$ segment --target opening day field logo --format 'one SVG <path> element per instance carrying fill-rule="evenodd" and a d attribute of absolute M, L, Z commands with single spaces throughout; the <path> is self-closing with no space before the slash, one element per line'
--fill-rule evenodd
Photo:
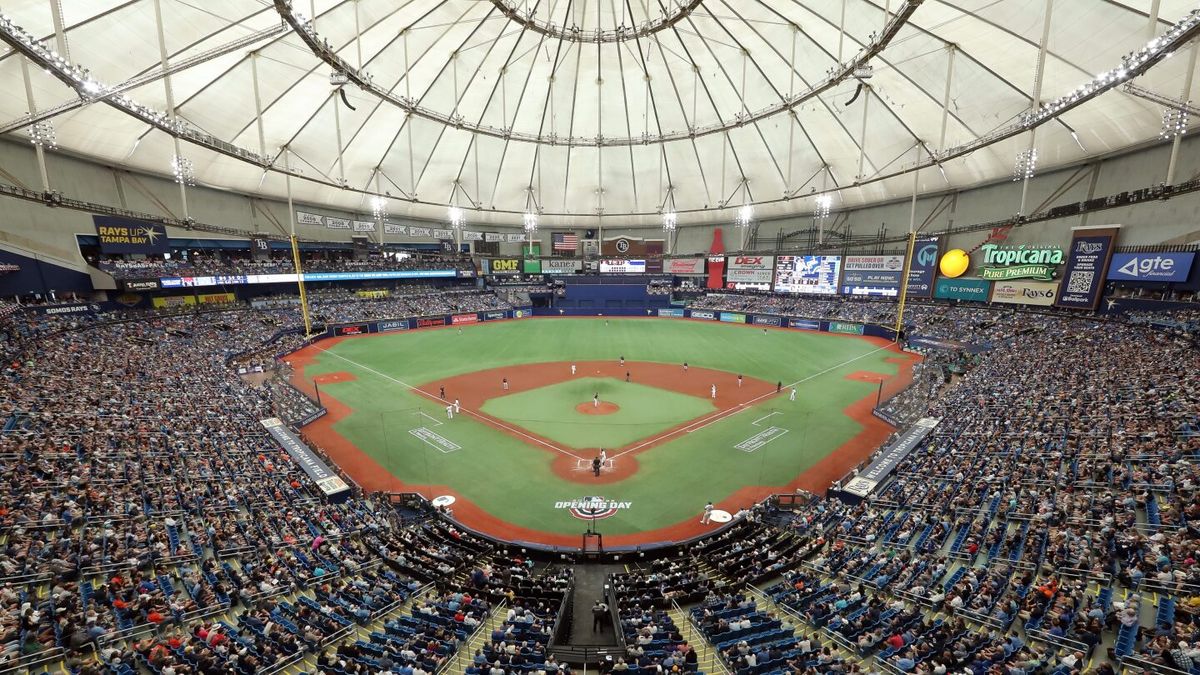
<path fill-rule="evenodd" d="M 601 496 L 588 496 L 569 501 L 559 501 L 555 502 L 554 508 L 558 510 L 567 509 L 573 517 L 583 520 L 603 519 L 613 516 L 620 510 L 631 508 L 632 501 L 623 501 L 609 500 Z"/>

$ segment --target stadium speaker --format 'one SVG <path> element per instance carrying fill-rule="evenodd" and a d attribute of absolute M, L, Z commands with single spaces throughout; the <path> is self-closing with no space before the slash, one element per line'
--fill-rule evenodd
<path fill-rule="evenodd" d="M 596 229 L 587 229 L 585 232 L 585 239 L 596 239 Z"/>

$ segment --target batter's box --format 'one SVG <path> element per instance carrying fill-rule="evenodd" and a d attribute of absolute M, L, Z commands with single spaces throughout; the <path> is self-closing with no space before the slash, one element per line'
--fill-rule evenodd
<path fill-rule="evenodd" d="M 779 438 L 786 434 L 789 430 L 773 426 L 760 432 L 736 445 L 735 448 L 747 452 L 753 452 L 763 447 L 770 442 Z"/>
<path fill-rule="evenodd" d="M 462 449 L 459 445 L 425 427 L 421 427 L 414 429 L 410 429 L 409 433 L 425 443 L 433 447 L 443 453 L 449 453 Z"/>
<path fill-rule="evenodd" d="M 584 459 L 578 459 L 573 470 L 581 472 L 585 471 L 589 472 L 593 470 L 592 465 L 592 460 Z M 612 470 L 615 466 L 613 459 L 609 459 L 601 463 L 602 471 Z"/>

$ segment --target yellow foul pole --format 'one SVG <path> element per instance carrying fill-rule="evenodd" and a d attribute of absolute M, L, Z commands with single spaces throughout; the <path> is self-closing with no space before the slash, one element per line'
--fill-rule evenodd
<path fill-rule="evenodd" d="M 896 335 L 895 341 L 899 340 L 900 333 L 903 328 L 903 319 L 907 293 L 908 281 L 916 236 L 916 231 L 910 230 L 908 234 L 907 244 L 899 290 L 899 297 L 895 328 Z"/>
<path fill-rule="evenodd" d="M 301 259 L 296 232 L 296 219 L 291 187 L 290 172 L 290 149 L 284 146 L 285 172 L 285 179 L 290 227 L 290 240 L 294 266 L 295 271 L 306 338 L 312 335 L 312 327 L 303 275 Z"/>

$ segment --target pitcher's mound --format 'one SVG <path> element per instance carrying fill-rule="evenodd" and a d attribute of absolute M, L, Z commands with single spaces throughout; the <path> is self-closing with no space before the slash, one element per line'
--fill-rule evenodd
<path fill-rule="evenodd" d="M 576 406 L 576 411 L 582 414 L 589 415 L 606 415 L 615 413 L 619 410 L 619 406 L 614 403 L 601 401 L 597 407 L 590 401 L 581 403 Z"/>

